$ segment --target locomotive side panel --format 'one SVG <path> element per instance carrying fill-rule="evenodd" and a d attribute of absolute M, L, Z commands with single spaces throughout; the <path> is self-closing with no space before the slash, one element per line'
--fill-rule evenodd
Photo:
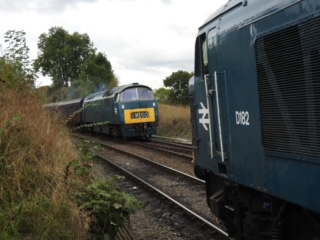
<path fill-rule="evenodd" d="M 320 17 L 308 14 L 304 15 L 303 10 L 300 17 L 295 15 L 299 7 L 294 5 L 293 9 L 288 9 L 287 14 L 293 13 L 295 20 L 290 22 L 285 26 L 274 30 L 267 34 L 261 34 L 256 41 L 257 68 L 261 113 L 262 139 L 266 155 L 266 183 L 273 193 L 282 198 L 289 199 L 298 204 L 320 212 L 320 208 L 315 199 L 320 199 L 320 194 L 313 190 L 320 187 L 317 177 L 320 173 L 320 159 L 319 142 L 320 138 L 319 113 L 320 108 L 319 101 L 320 92 L 319 85 L 320 75 L 319 71 L 320 53 L 319 41 L 320 35 Z"/>
<path fill-rule="evenodd" d="M 250 26 L 240 28 L 236 27 L 224 32 L 219 33 L 219 39 L 218 43 L 219 53 L 219 73 L 221 76 L 218 80 L 218 88 L 221 112 L 222 132 L 224 137 L 225 151 L 227 156 L 225 160 L 229 179 L 259 190 L 265 191 L 264 184 L 264 155 L 261 140 L 259 108 L 259 98 L 257 90 L 258 89 L 255 71 L 255 57 L 254 50 L 251 39 L 252 35 Z M 220 29 L 228 29 L 227 27 L 233 20 L 234 16 L 231 13 L 221 18 Z M 241 6 L 236 13 L 242 15 L 246 11 L 246 7 Z"/>
<path fill-rule="evenodd" d="M 290 25 L 296 26 L 298 21 L 305 21 L 308 13 L 304 11 L 298 11 L 307 7 L 294 4 L 245 26 L 239 25 L 232 26 L 234 15 L 231 11 L 207 27 L 208 67 L 208 73 L 207 80 L 201 76 L 197 77 L 195 94 L 198 107 L 204 110 L 198 110 L 199 136 L 203 136 L 199 144 L 198 158 L 200 166 L 204 167 L 223 177 L 242 184 L 320 212 L 320 205 L 316 206 L 310 197 L 301 197 L 301 191 L 306 196 L 310 196 L 315 187 L 319 187 L 315 180 L 311 185 L 300 184 L 299 166 L 305 170 L 305 176 L 309 172 L 320 173 L 320 167 L 317 160 L 297 164 L 291 161 L 308 157 L 310 152 L 314 152 L 314 157 L 319 158 L 320 154 L 317 155 L 317 148 L 318 138 L 316 130 L 317 115 L 316 95 L 314 91 L 317 87 L 315 71 L 305 71 L 304 66 L 307 60 L 301 60 L 294 62 L 292 66 L 288 66 L 288 62 L 300 50 L 292 50 L 292 54 L 289 49 L 301 49 L 301 43 L 296 48 L 293 44 L 294 38 L 291 33 L 281 46 L 280 38 L 285 38 L 283 34 L 268 45 L 267 39 L 260 40 L 263 35 L 271 36 L 272 32 L 281 29 L 290 29 Z M 315 30 L 320 28 L 318 20 L 312 20 L 310 29 L 306 34 L 302 28 L 300 35 L 314 34 L 314 42 L 319 39 Z M 264 48 L 272 47 L 277 44 L 279 48 L 268 54 L 278 54 L 270 64 L 268 59 L 272 57 L 259 50 L 264 43 Z M 312 58 L 310 51 L 314 51 L 314 63 L 316 63 L 319 49 L 315 47 L 308 50 L 305 58 Z M 238 16 L 245 16 L 249 10 L 242 6 L 234 10 Z M 305 82 L 301 80 L 309 75 L 315 77 L 314 81 Z M 289 115 L 285 100 L 291 103 L 292 115 Z M 285 76 L 284 80 L 279 80 L 283 91 L 275 85 L 278 78 Z M 288 147 L 297 150 L 284 156 Z M 289 136 L 280 142 L 278 135 L 284 135 Z M 312 193 L 316 199 L 320 199 L 320 193 Z M 248 2 L 248 7 L 254 8 L 257 1 L 253 2 L 253 6 Z M 286 92 L 293 95 L 284 100 Z M 284 148 L 274 156 L 278 147 Z M 296 189 L 299 185 L 303 185 L 298 193 Z M 318 46 L 309 41 L 306 45 Z M 305 39 L 301 38 L 296 39 L 297 43 Z M 272 118 L 281 118 L 281 122 Z M 296 130 L 292 126 L 296 121 Z M 305 154 L 301 153 L 296 149 L 301 149 Z M 297 94 L 300 90 L 301 99 Z M 211 133 L 208 127 L 211 123 Z M 301 83 L 294 83 L 295 79 Z M 206 91 L 208 99 L 204 97 Z M 206 116 L 202 113 L 207 110 Z M 270 145 L 275 147 L 270 150 Z M 314 104 L 308 107 L 308 103 Z M 218 27 L 221 32 L 216 31 Z M 306 89 L 311 89 L 308 93 Z M 307 177 L 307 181 L 312 181 Z"/>
<path fill-rule="evenodd" d="M 319 124 L 320 120 L 320 44 L 320 2 L 313 0 L 292 0 L 263 2 L 259 0 L 241 1 L 231 0 L 200 28 L 196 42 L 194 83 L 192 83 L 191 110 L 193 119 L 193 139 L 196 175 L 206 181 L 207 199 L 210 210 L 225 222 L 231 236 L 235 236 L 239 239 L 279 239 L 319 239 L 320 192 L 315 189 L 320 189 L 320 128 Z M 302 219 L 311 224 L 302 224 Z"/>

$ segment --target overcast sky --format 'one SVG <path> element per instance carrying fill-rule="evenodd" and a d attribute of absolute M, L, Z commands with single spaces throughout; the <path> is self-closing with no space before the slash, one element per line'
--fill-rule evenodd
<path fill-rule="evenodd" d="M 227 2 L 227 0 L 0 0 L 0 43 L 4 47 L 3 35 L 7 30 L 26 31 L 27 44 L 30 49 L 30 59 L 36 59 L 38 50 L 37 45 L 38 39 L 41 33 L 47 33 L 52 26 L 62 27 L 70 33 L 78 32 L 82 34 L 87 33 L 97 50 L 106 54 L 121 85 L 133 82 L 137 82 L 148 85 L 154 89 L 163 87 L 163 80 L 174 72 L 180 70 L 193 72 L 194 48 L 198 27 L 216 10 Z M 51 85 L 50 79 L 39 76 L 36 86 Z"/>

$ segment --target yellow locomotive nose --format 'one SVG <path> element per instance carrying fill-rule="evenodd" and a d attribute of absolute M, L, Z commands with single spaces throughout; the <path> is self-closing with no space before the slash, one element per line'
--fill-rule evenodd
<path fill-rule="evenodd" d="M 125 124 L 143 123 L 150 122 L 155 122 L 156 118 L 155 117 L 155 112 L 154 108 L 140 108 L 138 109 L 130 109 L 124 110 Z"/>

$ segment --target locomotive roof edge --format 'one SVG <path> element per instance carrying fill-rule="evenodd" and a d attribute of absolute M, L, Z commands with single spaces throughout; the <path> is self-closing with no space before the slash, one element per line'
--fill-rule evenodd
<path fill-rule="evenodd" d="M 149 86 L 137 83 L 132 83 L 124 85 L 123 85 L 116 87 L 115 87 L 111 89 L 98 92 L 94 93 L 91 94 L 84 98 L 84 102 L 101 99 L 107 97 L 113 96 L 118 93 L 119 93 L 128 88 L 137 87 L 144 87 L 148 88 L 152 90 Z"/>
<path fill-rule="evenodd" d="M 223 17 L 234 10 L 241 7 L 247 7 L 252 8 L 255 4 L 254 8 L 257 13 L 253 16 L 242 15 L 240 18 L 234 19 L 234 26 L 242 27 L 259 20 L 269 15 L 271 15 L 291 5 L 298 3 L 303 0 L 284 0 L 277 2 L 277 0 L 271 0 L 266 4 L 261 4 L 255 0 L 228 0 L 227 2 L 210 15 L 198 29 L 200 32 L 208 26 L 217 20 Z M 219 23 L 217 22 L 215 27 L 219 27 Z"/>
<path fill-rule="evenodd" d="M 203 28 L 204 27 L 209 24 L 216 19 L 220 17 L 227 12 L 229 8 L 230 10 L 232 5 L 228 4 L 233 1 L 234 2 L 238 2 L 240 1 L 238 0 L 228 0 L 228 2 L 223 5 L 210 15 L 198 29 L 199 30 Z M 242 0 L 239 2 L 244 2 Z M 236 6 L 238 5 L 237 3 Z"/>
<path fill-rule="evenodd" d="M 42 105 L 45 107 L 55 107 L 55 106 L 57 107 L 63 105 L 69 105 L 74 104 L 79 102 L 80 104 L 80 101 L 84 98 L 79 98 L 75 99 L 64 101 L 49 103 Z"/>
<path fill-rule="evenodd" d="M 127 84 L 112 88 L 112 89 L 96 92 L 91 94 L 87 96 L 82 98 L 72 99 L 70 100 L 57 102 L 44 104 L 43 106 L 46 107 L 51 107 L 63 105 L 73 104 L 77 103 L 95 100 L 102 99 L 106 97 L 113 96 L 118 93 L 119 93 L 128 88 L 137 87 L 144 87 L 148 88 L 152 90 L 151 87 L 147 86 L 148 85 L 141 84 L 134 82 L 136 83 L 133 83 Z"/>

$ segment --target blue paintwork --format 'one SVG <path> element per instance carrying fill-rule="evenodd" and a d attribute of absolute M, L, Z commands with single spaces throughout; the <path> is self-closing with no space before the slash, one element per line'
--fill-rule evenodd
<path fill-rule="evenodd" d="M 199 36 L 206 34 L 209 46 L 209 71 L 210 77 L 209 88 L 216 90 L 214 86 L 214 72 L 218 72 L 218 90 L 220 97 L 223 139 L 226 158 L 223 164 L 220 153 L 221 147 L 219 135 L 218 116 L 215 97 L 212 95 L 210 109 L 212 120 L 212 132 L 214 145 L 218 153 L 213 159 L 210 158 L 209 133 L 199 121 L 204 116 L 197 111 L 199 145 L 195 152 L 195 158 L 196 164 L 212 171 L 222 177 L 257 190 L 302 206 L 320 213 L 320 155 L 317 162 L 306 161 L 270 154 L 265 151 L 262 143 L 259 100 L 255 50 L 255 39 L 294 24 L 297 20 L 301 21 L 312 14 L 318 17 L 320 9 L 320 0 L 249 0 L 245 1 L 231 0 L 207 19 L 199 29 Z M 201 102 L 207 109 L 204 78 L 199 68 L 200 64 L 196 60 L 195 69 L 194 85 L 191 90 L 195 92 L 195 100 L 198 111 L 201 107 Z M 249 113 L 248 125 L 242 125 L 236 124 L 236 111 Z M 219 162 L 227 167 L 227 173 L 219 171 Z M 199 38 L 196 43 L 196 48 L 199 48 Z"/>

